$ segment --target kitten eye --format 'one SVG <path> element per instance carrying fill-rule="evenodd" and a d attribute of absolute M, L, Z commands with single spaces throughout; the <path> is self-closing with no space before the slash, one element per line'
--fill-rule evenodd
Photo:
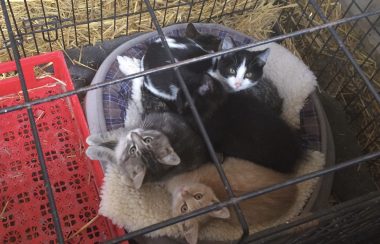
<path fill-rule="evenodd" d="M 151 143 L 152 142 L 152 138 L 150 137 L 145 137 L 144 140 L 145 143 Z"/>
<path fill-rule="evenodd" d="M 135 154 L 136 150 L 136 148 L 137 147 L 134 146 L 130 147 L 129 152 L 131 155 Z"/>
<path fill-rule="evenodd" d="M 194 195 L 194 198 L 197 200 L 199 200 L 204 196 L 200 193 L 198 193 Z"/>
<path fill-rule="evenodd" d="M 181 211 L 182 213 L 187 212 L 188 208 L 187 204 L 186 203 L 181 206 Z"/>
<path fill-rule="evenodd" d="M 245 77 L 248 78 L 252 78 L 253 74 L 250 72 L 249 72 L 245 74 Z"/>
<path fill-rule="evenodd" d="M 234 68 L 230 68 L 229 71 L 230 74 L 235 74 L 236 72 Z"/>

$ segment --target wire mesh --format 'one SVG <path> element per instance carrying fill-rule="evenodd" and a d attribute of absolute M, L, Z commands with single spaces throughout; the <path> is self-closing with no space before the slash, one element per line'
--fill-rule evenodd
<path fill-rule="evenodd" d="M 58 13 L 54 15 L 46 14 L 43 0 L 41 0 L 39 6 L 43 14 L 41 19 L 30 14 L 28 1 L 24 0 L 25 15 L 15 17 L 11 1 L 1 0 L 2 17 L 7 27 L 0 26 L 2 46 L 0 52 L 10 60 L 15 59 L 25 99 L 25 104 L 0 109 L 0 114 L 27 108 L 33 134 L 51 206 L 58 242 L 63 244 L 63 238 L 51 188 L 37 131 L 31 108 L 35 105 L 118 83 L 155 72 L 170 69 L 177 71 L 180 66 L 272 42 L 293 38 L 300 41 L 307 36 L 311 37 L 305 49 L 304 60 L 308 60 L 314 45 L 322 35 L 323 40 L 316 56 L 319 57 L 331 51 L 327 62 L 320 65 L 317 60 L 311 61 L 311 65 L 319 74 L 319 79 L 333 67 L 338 67 L 323 87 L 328 91 L 333 91 L 338 99 L 344 100 L 347 112 L 356 100 L 362 99 L 362 93 L 370 97 L 352 114 L 351 121 L 362 120 L 364 112 L 372 115 L 359 126 L 358 137 L 363 143 L 364 150 L 371 153 L 326 169 L 315 172 L 251 193 L 238 197 L 234 196 L 208 139 L 206 131 L 202 129 L 202 134 L 207 142 L 216 165 L 230 196 L 229 200 L 142 229 L 110 241 L 107 243 L 117 243 L 202 214 L 227 206 L 234 205 L 246 236 L 248 229 L 238 207 L 238 202 L 251 198 L 294 184 L 331 173 L 344 168 L 378 158 L 380 154 L 376 145 L 379 141 L 378 121 L 380 97 L 378 92 L 379 86 L 373 82 L 378 74 L 378 68 L 372 75 L 368 75 L 366 67 L 371 62 L 369 58 L 377 52 L 378 44 L 358 63 L 356 57 L 373 30 L 378 34 L 375 27 L 380 15 L 380 11 L 369 11 L 374 1 L 370 1 L 365 5 L 350 0 L 342 16 L 334 16 L 334 12 L 338 5 L 325 11 L 326 2 L 311 0 L 304 3 L 296 1 L 301 10 L 300 14 L 295 14 L 294 10 L 289 12 L 283 11 L 278 18 L 292 31 L 265 40 L 224 51 L 167 65 L 138 73 L 110 82 L 92 85 L 45 98 L 29 101 L 24 79 L 20 64 L 20 54 L 27 56 L 41 52 L 36 41 L 42 37 L 48 44 L 48 50 L 67 47 L 71 45 L 79 46 L 97 43 L 92 37 L 94 30 L 99 31 L 100 42 L 110 38 L 106 31 L 113 29 L 111 37 L 130 34 L 156 28 L 165 43 L 161 28 L 170 24 L 166 17 L 174 13 L 174 22 L 207 21 L 254 9 L 260 1 L 177 1 L 153 2 L 153 7 L 148 0 L 138 2 L 130 1 L 85 1 L 84 9 L 77 7 L 77 2 L 71 1 L 71 5 L 63 7 L 68 9 L 69 17 L 62 18 L 63 6 L 56 0 L 51 3 Z M 369 25 L 365 32 L 355 40 L 354 49 L 349 45 L 351 33 L 364 21 Z M 350 79 L 345 79 L 342 85 L 334 87 L 335 83 L 341 79 L 340 75 L 346 72 L 346 66 L 353 67 L 349 73 Z M 199 127 L 203 128 L 189 94 L 185 92 Z M 352 96 L 347 100 L 344 96 L 346 89 L 352 86 L 356 96 Z M 32 50 L 26 50 L 23 39 L 32 38 Z M 86 19 L 77 19 L 78 11 L 85 11 Z M 70 31 L 74 32 L 74 40 L 68 40 L 65 36 Z M 365 136 L 367 131 L 375 131 L 375 136 L 369 139 Z M 349 11 L 354 8 L 358 11 L 354 16 L 347 17 Z M 146 27 L 141 24 L 147 16 L 151 18 Z M 181 74 L 177 72 L 181 85 L 186 90 Z M 210 5 L 211 11 L 205 16 L 206 3 Z M 20 29 L 19 18 L 24 18 L 24 26 Z M 271 230 L 278 233 L 286 230 L 286 228 Z M 304 236 L 299 235 L 293 242 L 301 240 Z M 344 62 L 337 62 L 335 57 L 340 57 Z M 105 13 L 106 8 L 111 8 L 111 13 Z M 84 34 L 80 34 L 83 26 L 86 30 Z M 302 222 L 311 221 L 306 217 Z M 321 33 L 327 33 L 328 39 Z M 117 27 L 119 22 L 123 28 Z M 187 13 L 182 16 L 181 11 Z M 245 241 L 255 240 L 250 238 Z M 260 237 L 265 238 L 264 234 Z"/>

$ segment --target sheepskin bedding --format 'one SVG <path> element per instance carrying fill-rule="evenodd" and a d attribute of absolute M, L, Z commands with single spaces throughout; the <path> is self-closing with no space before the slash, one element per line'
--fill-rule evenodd
<path fill-rule="evenodd" d="M 325 158 L 321 143 L 321 120 L 317 117 L 321 115 L 317 110 L 311 95 L 316 87 L 316 78 L 306 65 L 285 48 L 276 43 L 271 43 L 253 48 L 259 50 L 270 47 L 271 51 L 268 61 L 264 68 L 264 75 L 273 81 L 278 90 L 280 95 L 284 100 L 282 117 L 291 125 L 301 129 L 307 152 L 307 156 L 300 165 L 295 175 L 301 175 L 324 168 Z M 106 166 L 104 183 L 101 190 L 101 201 L 99 213 L 111 219 L 114 223 L 128 231 L 132 231 L 170 218 L 170 197 L 166 190 L 159 185 L 150 183 L 137 190 L 131 188 L 127 178 L 111 165 Z M 89 92 L 86 98 L 86 113 L 91 133 L 99 133 L 109 130 L 116 129 L 123 126 L 129 101 L 132 95 L 132 82 L 125 82 Z M 141 58 L 146 48 L 146 44 L 158 35 L 156 31 L 138 36 L 117 48 L 103 63 L 94 79 L 92 84 L 121 78 L 125 76 L 119 71 L 116 55 L 123 55 L 132 57 Z M 280 219 L 266 226 L 252 226 L 251 232 L 255 232 L 267 227 L 288 221 L 301 213 L 318 182 L 317 178 L 298 185 L 299 191 L 295 205 Z M 221 220 L 215 220 L 200 231 L 199 239 L 224 241 L 238 239 L 242 233 L 239 226 L 230 226 Z M 200 33 L 208 33 L 216 35 L 222 38 L 229 34 L 238 44 L 246 44 L 255 41 L 250 37 L 220 25 L 214 24 L 194 24 Z M 152 237 L 167 236 L 176 238 L 181 236 L 178 226 L 174 225 L 151 233 L 146 236 Z M 164 32 L 168 36 L 184 35 L 186 24 L 179 24 L 164 28 Z"/>

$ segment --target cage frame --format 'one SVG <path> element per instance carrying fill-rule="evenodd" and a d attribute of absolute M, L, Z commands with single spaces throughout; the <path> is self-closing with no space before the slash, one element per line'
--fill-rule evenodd
<path fill-rule="evenodd" d="M 5 0 L 0 1 L 9 40 L 9 45 L 5 44 L 2 49 L 6 48 L 10 58 L 12 59 L 11 50 L 13 55 L 25 100 L 23 104 L 1 109 L 0 114 L 6 113 L 26 108 L 27 111 L 40 164 L 42 171 L 57 237 L 58 243 L 65 243 L 51 185 L 44 158 L 41 144 L 31 108 L 35 105 L 78 94 L 129 80 L 156 72 L 170 69 L 174 70 L 200 130 L 202 136 L 206 143 L 213 161 L 224 184 L 229 194 L 229 200 L 200 209 L 193 212 L 158 223 L 107 241 L 106 243 L 118 243 L 156 230 L 228 206 L 233 206 L 239 218 L 243 232 L 239 243 L 251 242 L 273 235 L 280 235 L 285 231 L 333 212 L 333 210 L 329 209 L 306 216 L 289 223 L 267 229 L 251 236 L 248 235 L 248 226 L 239 208 L 238 203 L 244 200 L 252 198 L 295 184 L 314 178 L 330 174 L 342 169 L 369 161 L 380 157 L 380 151 L 369 153 L 324 169 L 290 179 L 284 182 L 253 192 L 237 197 L 233 193 L 221 165 L 218 160 L 189 93 L 178 68 L 184 65 L 219 56 L 225 54 L 262 45 L 267 43 L 279 41 L 298 36 L 327 29 L 353 68 L 373 97 L 376 103 L 380 105 L 380 95 L 362 68 L 356 61 L 351 52 L 346 46 L 334 27 L 373 16 L 380 16 L 380 10 L 372 12 L 367 12 L 349 17 L 342 18 L 331 22 L 324 13 L 316 0 L 309 0 L 304 10 L 309 6 L 313 7 L 318 16 L 323 20 L 323 24 L 269 38 L 265 40 L 206 55 L 192 59 L 175 63 L 166 41 L 161 25 L 158 21 L 152 6 L 149 0 L 143 0 L 146 6 L 158 33 L 171 60 L 171 64 L 129 75 L 123 78 L 100 84 L 91 85 L 41 99 L 30 101 L 20 61 L 19 43 L 23 36 L 14 21 L 17 36 L 14 33 L 9 12 L 14 20 L 13 13 L 8 0 L 9 13 Z M 360 205 L 362 200 L 366 200 L 362 205 L 372 202 L 380 202 L 379 192 L 362 198 L 352 203 L 347 203 L 338 209 L 352 208 L 355 204 Z M 36 43 L 34 34 L 48 32 L 48 41 L 51 41 L 50 32 L 57 29 L 34 30 L 34 26 L 30 24 L 31 32 L 27 35 L 32 34 Z M 90 21 L 83 23 L 76 23 L 74 18 L 73 28 L 78 24 L 90 24 Z M 61 32 L 63 27 L 60 17 L 55 21 L 59 22 Z M 48 26 L 47 17 L 43 12 L 46 27 Z M 2 40 L 6 40 L 1 27 Z M 231 14 L 222 12 L 221 16 Z M 170 6 L 179 8 L 181 2 L 176 6 Z M 140 14 L 140 19 L 142 12 L 133 14 Z M 244 7 L 243 11 L 249 10 Z M 296 1 L 300 7 L 300 2 Z M 352 0 L 352 4 L 357 3 Z M 125 16 L 130 16 L 128 12 Z M 101 14 L 101 24 L 103 19 Z M 37 52 L 39 51 L 36 44 Z"/>

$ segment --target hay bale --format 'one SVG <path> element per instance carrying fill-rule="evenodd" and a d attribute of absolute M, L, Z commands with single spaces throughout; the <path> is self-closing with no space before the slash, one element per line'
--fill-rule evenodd
<path fill-rule="evenodd" d="M 104 40 L 108 40 L 123 35 L 127 35 L 139 32 L 150 31 L 154 29 L 151 18 L 143 1 L 133 0 L 129 1 L 113 0 L 100 1 L 88 0 L 77 1 L 73 0 L 43 0 L 43 6 L 40 0 L 28 0 L 25 6 L 22 0 L 11 1 L 11 8 L 16 19 L 11 21 L 16 34 L 16 24 L 20 33 L 29 33 L 33 30 L 40 33 L 23 35 L 23 48 L 19 48 L 22 56 L 29 56 L 37 54 L 37 49 L 41 52 L 48 52 L 52 50 L 68 49 L 90 44 L 95 44 Z M 277 19 L 281 10 L 286 7 L 294 7 L 294 4 L 284 6 L 275 4 L 276 0 L 260 0 L 256 2 L 243 0 L 232 1 L 218 0 L 195 1 L 183 0 L 156 0 L 153 5 L 159 23 L 164 26 L 182 22 L 215 22 L 224 24 L 260 39 L 266 38 L 272 30 L 273 25 Z M 6 49 L 0 51 L 0 62 L 8 61 L 9 57 Z M 56 16 L 60 30 L 40 31 L 58 27 L 51 21 L 55 20 L 50 16 Z M 5 25 L 1 25 L 7 40 L 8 36 Z M 28 22 L 29 17 L 38 19 L 32 21 L 33 25 Z M 42 13 L 48 17 L 45 23 Z M 3 17 L 1 13 L 0 22 L 3 23 Z M 0 45 L 5 45 L 1 38 Z M 49 39 L 54 41 L 49 42 L 43 39 Z M 25 9 L 29 10 L 29 15 Z"/>

